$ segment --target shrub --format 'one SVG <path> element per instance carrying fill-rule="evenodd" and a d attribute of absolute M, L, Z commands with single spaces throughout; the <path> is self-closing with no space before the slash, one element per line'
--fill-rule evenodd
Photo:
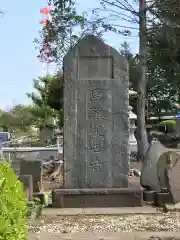
<path fill-rule="evenodd" d="M 176 129 L 176 121 L 174 120 L 164 120 L 166 121 L 162 121 L 158 126 L 158 130 L 162 132 L 173 133 L 175 133 Z M 166 132 L 165 130 L 166 128 Z"/>
<path fill-rule="evenodd" d="M 27 202 L 25 193 L 23 188 L 23 184 L 18 180 L 16 175 L 8 162 L 1 162 L 0 165 L 0 240 L 23 240 L 27 239 Z"/>
<path fill-rule="evenodd" d="M 176 121 L 174 120 L 164 120 L 166 121 L 162 121 L 159 125 L 166 125 L 164 124 L 169 125 L 176 125 Z"/>

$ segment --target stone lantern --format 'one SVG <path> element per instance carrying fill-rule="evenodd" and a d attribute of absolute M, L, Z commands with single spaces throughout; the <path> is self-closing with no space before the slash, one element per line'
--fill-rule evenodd
<path fill-rule="evenodd" d="M 134 134 L 136 129 L 135 121 L 137 118 L 137 116 L 132 112 L 132 108 L 133 107 L 129 106 L 129 113 L 130 129 L 129 143 L 130 145 L 130 154 L 133 153 L 137 153 L 137 141 Z"/>

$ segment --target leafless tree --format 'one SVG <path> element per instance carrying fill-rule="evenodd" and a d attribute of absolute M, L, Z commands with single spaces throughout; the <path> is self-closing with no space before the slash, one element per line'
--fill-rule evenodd
<path fill-rule="evenodd" d="M 148 141 L 145 123 L 146 94 L 147 76 L 147 65 L 146 61 L 147 49 L 147 24 L 152 23 L 153 19 L 152 15 L 147 17 L 147 12 L 153 8 L 153 1 L 142 0 L 138 0 L 137 2 L 130 0 L 115 0 L 117 1 L 109 0 L 100 0 L 101 8 L 94 10 L 98 12 L 103 12 L 105 16 L 103 24 L 107 31 L 109 30 L 119 34 L 129 35 L 131 31 L 136 31 L 139 36 L 139 55 L 138 53 L 139 65 L 140 77 L 138 82 L 137 91 L 138 89 L 137 110 L 137 125 L 138 147 L 138 160 L 144 161 L 145 156 L 148 148 Z M 121 22 L 125 22 L 125 24 L 121 24 Z"/>

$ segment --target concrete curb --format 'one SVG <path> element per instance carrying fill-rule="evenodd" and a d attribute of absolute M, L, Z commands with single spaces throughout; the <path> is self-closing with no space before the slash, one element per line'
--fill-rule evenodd
<path fill-rule="evenodd" d="M 154 237 L 158 237 L 163 240 L 173 240 L 174 237 L 176 240 L 180 239 L 180 232 L 139 232 L 119 233 L 109 233 L 111 232 L 103 233 L 97 233 L 89 232 L 83 233 L 63 234 L 56 234 L 44 232 L 37 234 L 30 233 L 28 239 L 31 240 L 50 240 L 48 239 L 55 240 L 128 240 L 147 240 L 151 237 L 152 240 L 158 239 Z"/>
<path fill-rule="evenodd" d="M 43 215 L 52 216 L 65 216 L 84 215 L 122 215 L 137 214 L 141 215 L 146 214 L 159 214 L 163 212 L 159 209 L 148 206 L 143 206 L 145 207 L 131 207 L 113 208 L 56 208 L 44 208 L 43 211 Z"/>

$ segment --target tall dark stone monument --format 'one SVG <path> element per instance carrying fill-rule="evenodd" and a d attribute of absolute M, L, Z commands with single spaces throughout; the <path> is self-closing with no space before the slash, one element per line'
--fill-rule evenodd
<path fill-rule="evenodd" d="M 80 201 L 82 206 L 97 205 L 97 198 L 92 205 L 93 200 L 97 195 L 101 196 L 99 204 L 102 203 L 102 196 L 106 196 L 107 201 L 105 205 L 111 204 L 110 196 L 118 196 L 119 205 L 129 205 L 124 199 L 125 195 L 130 195 L 132 189 L 128 188 L 129 160 L 129 118 L 128 114 L 129 98 L 129 90 L 128 67 L 127 61 L 114 49 L 95 36 L 89 35 L 79 41 L 79 43 L 64 57 L 64 160 L 64 190 L 59 190 L 59 194 L 65 194 L 67 198 L 74 194 L 78 195 Z M 140 201 L 136 199 L 136 206 Z M 54 195 L 55 199 L 58 195 L 56 190 L 56 196 Z M 141 189 L 138 190 L 141 196 Z M 128 190 L 125 194 L 124 189 Z"/>

